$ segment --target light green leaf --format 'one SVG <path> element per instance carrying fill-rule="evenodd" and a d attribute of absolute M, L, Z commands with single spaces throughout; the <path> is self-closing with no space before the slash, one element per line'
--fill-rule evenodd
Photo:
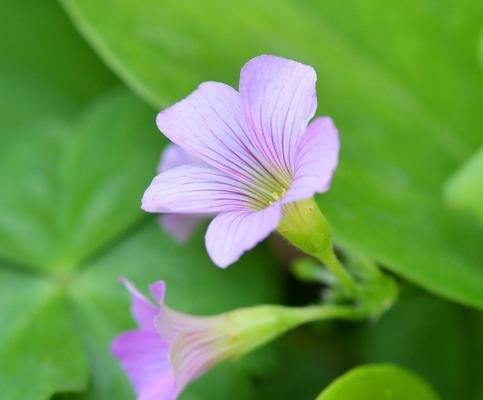
<path fill-rule="evenodd" d="M 145 186 L 149 183 L 160 153 L 161 143 L 152 127 L 152 111 L 128 94 L 117 92 L 94 104 L 79 121 L 74 123 L 38 118 L 20 134 L 17 129 L 7 130 L 0 138 L 0 157 L 10 168 L 0 170 L 0 185 L 5 188 L 0 198 L 0 236 L 0 254 L 22 263 L 43 269 L 58 270 L 75 269 L 84 258 L 106 244 L 142 217 L 139 207 L 139 199 Z M 144 130 L 145 136 L 135 133 Z"/>
<path fill-rule="evenodd" d="M 439 399 L 435 392 L 419 377 L 413 373 L 407 370 L 397 366 L 388 364 L 378 364 L 358 367 L 350 371 L 337 379 L 328 386 L 317 398 L 317 400 L 398 400 L 435 400 Z"/>
<path fill-rule="evenodd" d="M 0 65 L 0 157 L 2 164 L 0 176 L 0 257 L 30 267 L 45 267 L 55 251 L 52 242 L 53 231 L 58 215 L 59 199 L 56 195 L 57 176 L 62 174 L 59 163 L 59 149 L 66 146 L 66 132 L 71 130 L 70 120 L 87 101 L 89 97 L 110 86 L 115 80 L 105 67 L 99 62 L 72 27 L 66 21 L 61 8 L 53 1 L 47 5 L 31 0 L 19 4 L 15 2 L 3 2 L 0 6 L 0 46 L 3 50 Z M 70 179 L 77 180 L 80 175 L 78 171 Z M 82 66 L 82 74 L 77 71 L 78 65 Z"/>
<path fill-rule="evenodd" d="M 0 6 L 0 46 L 2 50 L 0 65 L 0 265 L 0 389 L 2 398 L 20 400 L 40 400 L 50 398 L 55 392 L 83 390 L 86 386 L 88 374 L 86 357 L 71 320 L 69 306 L 65 299 L 64 282 L 61 276 L 49 277 L 34 271 L 39 262 L 36 256 L 49 251 L 48 224 L 55 216 L 55 212 L 48 216 L 43 213 L 45 194 L 51 183 L 43 179 L 49 154 L 55 154 L 56 146 L 49 135 L 62 129 L 77 108 L 85 104 L 88 98 L 111 85 L 115 80 L 109 72 L 95 57 L 79 36 L 65 20 L 62 9 L 54 2 L 27 1 L 22 3 L 2 2 Z M 82 65 L 84 75 L 74 81 L 76 65 Z M 55 211 L 55 201 L 49 208 Z"/>
<path fill-rule="evenodd" d="M 312 1 L 302 3 L 291 0 L 248 1 L 228 4 L 221 0 L 194 1 L 190 0 L 160 2 L 153 0 L 128 1 L 62 0 L 76 25 L 100 55 L 132 88 L 157 107 L 162 107 L 182 98 L 203 81 L 215 80 L 237 85 L 239 69 L 249 58 L 262 53 L 271 53 L 296 59 L 314 66 L 318 73 L 319 114 L 328 114 L 334 117 L 341 134 L 342 144 L 341 161 L 330 192 L 319 200 L 333 227 L 336 240 L 346 249 L 370 256 L 402 276 L 438 294 L 469 305 L 483 308 L 482 229 L 478 224 L 447 209 L 441 200 L 441 190 L 446 179 L 481 143 L 481 108 L 483 92 L 481 74 L 475 55 L 481 20 L 481 10 L 476 0 L 449 0 L 439 4 L 414 0 L 398 4 L 382 0 Z"/>
<path fill-rule="evenodd" d="M 87 385 L 87 360 L 70 316 L 70 311 L 60 284 L 57 286 L 43 278 L 31 276 L 21 271 L 17 272 L 5 270 L 3 265 L 0 269 L 0 303 L 2 311 L 0 319 L 0 384 L 2 398 L 20 400 L 45 400 L 58 391 L 80 391 Z"/>
<path fill-rule="evenodd" d="M 445 189 L 446 200 L 449 205 L 456 208 L 471 212 L 483 222 L 483 147 L 467 161 L 463 165 L 449 180 L 446 184 Z"/>

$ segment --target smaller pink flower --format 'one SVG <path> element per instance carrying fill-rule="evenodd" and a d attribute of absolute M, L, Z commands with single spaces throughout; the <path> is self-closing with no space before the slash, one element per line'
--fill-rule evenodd
<path fill-rule="evenodd" d="M 131 309 L 133 316 L 138 325 L 137 329 L 123 333 L 114 339 L 111 346 L 112 353 L 118 359 L 129 378 L 135 390 L 138 400 L 174 400 L 187 385 L 208 370 L 216 363 L 225 357 L 226 346 L 221 345 L 221 341 L 225 336 L 222 330 L 225 319 L 223 315 L 211 317 L 197 317 L 179 313 L 164 306 L 165 282 L 158 281 L 150 285 L 150 290 L 159 305 L 156 306 L 136 289 L 134 285 L 125 278 L 120 279 L 132 295 Z"/>
<path fill-rule="evenodd" d="M 235 359 L 249 352 L 294 327 L 319 317 L 309 310 L 277 306 L 264 305 L 239 309 L 209 317 L 192 316 L 175 311 L 164 305 L 165 282 L 158 281 L 150 285 L 150 290 L 158 305 L 156 306 L 142 294 L 125 278 L 120 279 L 132 295 L 131 308 L 133 316 L 138 325 L 137 329 L 123 333 L 114 339 L 111 346 L 112 353 L 120 362 L 135 390 L 138 400 L 175 400 L 186 386 L 220 362 L 229 359 Z"/>

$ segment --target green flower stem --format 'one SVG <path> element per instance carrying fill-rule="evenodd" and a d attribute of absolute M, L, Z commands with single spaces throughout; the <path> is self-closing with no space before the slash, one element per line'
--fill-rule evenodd
<path fill-rule="evenodd" d="M 358 292 L 356 283 L 350 275 L 339 262 L 334 252 L 328 223 L 313 198 L 293 203 L 284 206 L 282 220 L 277 230 L 291 243 L 306 253 L 318 259 L 336 276 L 340 283 L 351 297 L 355 298 Z"/>
<path fill-rule="evenodd" d="M 214 333 L 222 341 L 218 345 L 224 349 L 222 358 L 237 358 L 271 341 L 290 330 L 309 322 L 333 319 L 358 320 L 367 317 L 367 309 L 350 306 L 320 305 L 301 307 L 292 307 L 273 305 L 262 305 L 253 307 L 237 309 L 214 317 L 208 317 L 212 322 L 210 326 Z"/>
<path fill-rule="evenodd" d="M 292 313 L 295 320 L 298 320 L 298 325 L 305 323 L 323 320 L 335 319 L 354 320 L 362 319 L 366 317 L 366 311 L 362 308 L 355 308 L 351 306 L 323 305 L 318 306 L 312 306 L 292 308 L 286 308 L 286 313 L 288 314 Z"/>
<path fill-rule="evenodd" d="M 321 261 L 337 278 L 342 285 L 346 288 L 348 293 L 354 298 L 357 294 L 357 285 L 352 277 L 345 269 L 339 261 L 336 256 L 333 250 L 332 246 L 329 247 L 324 254 L 318 254 L 314 256 Z"/>

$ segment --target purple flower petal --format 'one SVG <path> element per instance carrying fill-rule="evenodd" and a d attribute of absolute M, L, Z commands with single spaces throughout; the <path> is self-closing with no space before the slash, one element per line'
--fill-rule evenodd
<path fill-rule="evenodd" d="M 215 264 L 222 268 L 224 268 L 233 263 L 246 251 L 252 248 L 258 243 L 269 235 L 278 226 L 281 216 L 281 204 L 278 202 L 266 208 L 255 212 L 245 211 L 231 212 L 219 214 L 209 225 L 206 235 L 206 245 L 208 253 Z"/>
<path fill-rule="evenodd" d="M 166 146 L 163 151 L 160 160 L 157 170 L 159 174 L 160 173 L 169 169 L 177 167 L 183 165 L 188 164 L 192 164 L 200 162 L 197 158 L 191 155 L 186 152 L 180 147 L 176 145 L 171 143 Z"/>
<path fill-rule="evenodd" d="M 224 267 L 238 259 L 244 251 L 251 248 L 270 233 L 269 226 L 275 229 L 279 222 L 281 205 L 311 196 L 315 193 L 327 190 L 337 162 L 338 152 L 337 132 L 329 119 L 317 120 L 307 129 L 308 121 L 313 117 L 317 104 L 315 88 L 316 73 L 310 66 L 275 56 L 263 55 L 250 60 L 242 69 L 240 75 L 239 92 L 224 84 L 215 82 L 203 83 L 185 99 L 158 114 L 157 125 L 164 134 L 181 148 L 169 147 L 159 169 L 164 170 L 174 165 L 183 165 L 163 172 L 154 179 L 143 198 L 142 209 L 152 212 L 183 214 L 220 214 L 209 226 L 206 238 L 208 252 L 216 264 Z M 181 240 L 186 239 L 193 227 L 194 221 L 185 220 L 182 216 L 171 216 L 160 219 L 166 229 Z M 199 164 L 185 164 L 187 156 L 182 151 L 199 160 Z"/>
<path fill-rule="evenodd" d="M 157 117 L 158 128 L 171 140 L 187 152 L 214 167 L 224 172 L 238 177 L 246 183 L 259 173 L 260 166 L 252 147 L 241 106 L 239 93 L 228 85 L 216 82 L 205 82 L 186 98 L 169 108 L 159 113 Z"/>
<path fill-rule="evenodd" d="M 149 290 L 150 288 L 151 293 L 161 308 L 164 304 L 164 298 L 166 290 L 166 285 L 164 281 L 157 281 L 149 285 Z"/>
<path fill-rule="evenodd" d="M 312 67 L 290 60 L 273 56 L 263 55 L 251 59 L 241 70 L 239 87 L 242 104 L 245 115 L 254 143 L 259 151 L 275 168 L 288 171 L 293 171 L 295 160 L 294 156 L 296 147 L 316 109 L 317 103 L 315 88 L 316 74 Z"/>
<path fill-rule="evenodd" d="M 291 186 L 282 202 L 287 203 L 302 199 L 308 198 L 319 192 L 324 192 L 329 189 L 332 177 L 338 162 L 339 146 L 339 139 L 338 132 L 330 117 L 322 117 L 314 120 L 309 126 L 301 141 L 297 150 L 295 164 L 295 175 Z"/>
<path fill-rule="evenodd" d="M 178 387 L 182 390 L 188 383 L 196 379 L 211 368 L 214 365 L 223 358 L 223 354 L 227 352 L 227 346 L 222 343 L 226 336 L 219 330 L 227 320 L 222 317 L 199 317 L 181 313 L 165 307 L 155 321 L 156 326 L 160 335 L 169 346 L 169 350 L 170 358 Z"/>
<path fill-rule="evenodd" d="M 247 209 L 250 204 L 250 188 L 242 184 L 233 177 L 207 165 L 197 164 L 191 164 L 170 169 L 158 175 L 145 192 L 142 201 L 142 207 L 145 211 L 152 212 L 195 213 L 213 213 Z"/>
<path fill-rule="evenodd" d="M 160 215 L 158 220 L 160 224 L 164 229 L 166 231 L 180 243 L 185 243 L 189 238 L 194 231 L 199 225 L 206 216 L 198 214 L 176 214 L 172 213 L 170 214 L 166 214 Z"/>
<path fill-rule="evenodd" d="M 120 278 L 120 280 L 131 294 L 131 310 L 133 316 L 140 328 L 147 331 L 155 331 L 154 324 L 154 319 L 158 313 L 158 309 L 141 293 L 137 289 L 130 281 L 125 278 Z"/>
<path fill-rule="evenodd" d="M 141 394 L 137 400 L 174 400 L 179 396 L 180 390 L 177 385 L 173 379 L 173 376 L 167 376 L 157 380 L 156 382 L 145 389 Z"/>
<path fill-rule="evenodd" d="M 111 346 L 111 350 L 115 357 L 118 358 L 123 368 L 130 379 L 140 400 L 173 400 L 176 398 L 178 391 L 168 355 L 168 347 L 156 331 L 151 332 L 142 330 L 136 331 L 129 331 L 117 337 L 113 342 Z"/>

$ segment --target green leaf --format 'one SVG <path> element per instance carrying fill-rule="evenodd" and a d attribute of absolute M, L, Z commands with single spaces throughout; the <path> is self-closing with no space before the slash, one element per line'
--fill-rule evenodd
<path fill-rule="evenodd" d="M 441 191 L 445 181 L 481 143 L 481 108 L 483 93 L 481 74 L 475 55 L 481 20 L 481 11 L 476 0 L 446 0 L 444 4 L 422 3 L 416 0 L 397 4 L 381 0 L 340 2 L 335 0 L 302 3 L 291 0 L 248 1 L 228 5 L 223 0 L 208 0 L 201 3 L 193 0 L 159 2 L 155 0 L 126 1 L 62 0 L 63 4 L 79 29 L 107 63 L 138 93 L 157 107 L 165 106 L 182 98 L 202 81 L 215 80 L 236 85 L 240 68 L 249 58 L 262 53 L 272 53 L 296 59 L 313 65 L 318 73 L 319 114 L 333 115 L 340 131 L 342 140 L 341 161 L 330 192 L 319 199 L 335 233 L 336 240 L 348 250 L 372 257 L 395 272 L 433 292 L 465 304 L 483 308 L 482 229 L 477 223 L 448 209 L 441 200 Z"/>
<path fill-rule="evenodd" d="M 43 179 L 43 169 L 47 166 L 45 154 L 55 153 L 55 144 L 49 141 L 49 134 L 62 128 L 71 115 L 93 95 L 111 85 L 115 80 L 109 72 L 94 56 L 78 35 L 66 21 L 61 8 L 53 2 L 45 3 L 27 1 L 22 3 L 4 2 L 0 5 L 0 45 L 2 52 L 0 64 L 0 155 L 2 166 L 0 173 L 0 308 L 0 383 L 2 398 L 21 400 L 47 399 L 57 391 L 73 391 L 85 389 L 88 379 L 87 359 L 72 322 L 62 279 L 55 276 L 51 278 L 35 272 L 39 251 L 48 241 L 46 217 L 41 211 L 44 206 L 41 202 L 51 185 Z M 75 80 L 75 65 L 82 65 L 84 75 Z M 32 215 L 38 215 L 38 221 L 30 220 Z M 50 209 L 55 211 L 55 204 L 51 204 Z M 20 170 L 26 175 L 20 179 Z M 28 170 L 35 165 L 38 170 Z M 37 165 L 32 161 L 38 157 Z M 94 73 L 98 79 L 92 79 Z"/>
<path fill-rule="evenodd" d="M 449 180 L 446 184 L 445 191 L 446 200 L 450 206 L 467 211 L 471 212 L 483 222 L 483 146 L 479 151 L 474 154 Z"/>
<path fill-rule="evenodd" d="M 337 379 L 328 386 L 317 398 L 317 400 L 372 400 L 376 399 L 405 400 L 409 399 L 416 400 L 435 400 L 439 399 L 435 392 L 419 377 L 410 371 L 394 365 L 386 364 L 368 365 L 355 368 Z"/>
<path fill-rule="evenodd" d="M 0 42 L 3 56 L 0 62 L 0 156 L 3 167 L 0 171 L 0 257 L 30 267 L 45 267 L 55 252 L 52 239 L 59 204 L 56 195 L 57 176 L 63 174 L 59 167 L 59 149 L 65 146 L 66 132 L 70 130 L 70 120 L 87 101 L 89 97 L 110 86 L 115 80 L 96 58 L 75 31 L 66 21 L 61 8 L 54 1 L 47 5 L 31 0 L 20 5 L 14 2 L 3 2 L 0 6 Z M 71 178 L 77 181 L 79 173 Z M 82 72 L 76 71 L 80 65 Z"/>
<path fill-rule="evenodd" d="M 462 307 L 428 295 L 414 288 L 403 288 L 400 301 L 379 320 L 377 325 L 367 326 L 363 331 L 358 343 L 360 347 L 360 355 L 364 363 L 395 363 L 410 369 L 425 378 L 447 400 L 472 399 L 476 400 L 481 398 L 481 387 L 478 388 L 483 362 L 483 346 L 481 331 L 482 316 L 480 312 Z"/>
<path fill-rule="evenodd" d="M 20 134 L 18 130 L 7 130 L 0 138 L 0 156 L 10 168 L 0 170 L 0 185 L 6 189 L 0 198 L 0 209 L 5 210 L 0 217 L 0 254 L 23 264 L 49 270 L 69 270 L 77 268 L 83 259 L 102 247 L 142 217 L 138 205 L 142 192 L 152 176 L 161 147 L 161 143 L 152 126 L 152 111 L 124 92 L 117 92 L 92 105 L 81 119 L 71 124 L 65 122 L 38 118 Z M 147 133 L 143 135 L 132 134 L 139 130 Z"/>
<path fill-rule="evenodd" d="M 88 373 L 86 357 L 74 327 L 61 285 L 57 286 L 42 278 L 26 275 L 22 271 L 18 272 L 0 269 L 0 302 L 2 313 L 0 320 L 0 385 L 3 398 L 21 400 L 40 400 L 48 398 L 57 391 L 80 391 L 86 386 Z"/>
<path fill-rule="evenodd" d="M 40 96 L 48 96 L 54 90 L 63 94 L 67 103 L 87 102 L 93 96 L 108 88 L 116 81 L 113 76 L 92 53 L 92 51 L 68 22 L 62 9 L 55 1 L 46 3 L 33 0 L 26 0 L 21 2 L 1 2 L 0 7 L 0 47 L 2 51 L 1 67 L 8 66 L 10 70 L 28 75 L 20 86 L 25 86 L 35 80 L 44 84 L 46 91 L 37 94 L 32 90 L 31 98 L 22 98 L 12 91 L 11 96 L 13 101 L 19 101 L 28 102 Z M 50 106 L 48 102 L 42 103 L 38 102 L 35 106 L 29 109 L 29 113 L 36 113 L 40 107 Z M 18 108 L 17 112 L 26 110 Z"/>

